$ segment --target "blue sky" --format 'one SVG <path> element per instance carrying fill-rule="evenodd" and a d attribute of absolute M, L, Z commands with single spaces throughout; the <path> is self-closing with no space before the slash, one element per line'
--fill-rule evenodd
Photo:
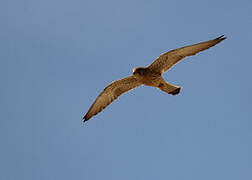
<path fill-rule="evenodd" d="M 1 102 L 0 140 L 1 144 L 0 153 L 0 179 L 11 180 L 17 179 L 32 180 L 79 179 L 94 180 L 107 179 L 114 180 L 143 179 L 210 180 L 215 179 L 248 180 L 252 178 L 252 153 L 251 78 L 252 2 L 248 0 L 235 1 L 201 0 L 156 1 L 74 0 L 44 0 L 0 1 L 0 79 L 1 85 L 0 92 Z M 193 57 L 185 59 L 165 74 L 164 79 L 183 88 L 179 96 L 171 96 L 153 88 L 141 87 L 123 95 L 102 112 L 83 125 L 81 119 L 100 92 L 111 82 L 131 74 L 133 68 L 150 64 L 160 54 L 169 50 L 215 38 L 224 33 L 228 38 L 216 46 Z"/>

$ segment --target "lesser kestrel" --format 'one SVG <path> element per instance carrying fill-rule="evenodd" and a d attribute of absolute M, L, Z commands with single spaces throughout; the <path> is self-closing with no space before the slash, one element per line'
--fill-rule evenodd
<path fill-rule="evenodd" d="M 133 70 L 133 75 L 127 77 L 113 82 L 105 88 L 101 94 L 97 98 L 83 118 L 84 122 L 89 120 L 93 116 L 97 114 L 105 108 L 122 94 L 141 85 L 143 85 L 155 87 L 169 94 L 173 95 L 177 95 L 180 91 L 181 87 L 173 85 L 167 82 L 163 79 L 161 75 L 175 64 L 184 58 L 188 56 L 192 56 L 217 44 L 227 38 L 222 35 L 215 39 L 184 47 L 172 50 L 161 55 L 156 59 L 153 63 L 146 67 L 138 67 Z"/>

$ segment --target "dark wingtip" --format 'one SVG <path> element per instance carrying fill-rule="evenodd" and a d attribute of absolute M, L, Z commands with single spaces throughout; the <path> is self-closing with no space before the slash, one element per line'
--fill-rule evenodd
<path fill-rule="evenodd" d="M 227 39 L 225 38 L 228 38 L 223 35 L 220 36 L 215 39 L 222 40 L 220 41 Z"/>
<path fill-rule="evenodd" d="M 86 115 L 82 118 L 84 123 L 90 119 L 91 118 L 86 117 L 88 116 Z"/>

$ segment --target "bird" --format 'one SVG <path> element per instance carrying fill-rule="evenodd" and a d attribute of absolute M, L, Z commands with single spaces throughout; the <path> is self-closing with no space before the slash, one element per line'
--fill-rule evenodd
<path fill-rule="evenodd" d="M 142 85 L 148 86 L 155 87 L 168 94 L 172 95 L 176 95 L 180 93 L 181 88 L 180 86 L 176 86 L 167 82 L 163 79 L 162 74 L 172 67 L 174 65 L 184 58 L 188 56 L 192 56 L 198 53 L 216 45 L 227 38 L 223 35 L 214 39 L 191 45 L 172 50 L 162 54 L 156 59 L 153 63 L 146 67 L 138 67 L 133 70 L 133 74 L 127 77 L 118 80 L 113 82 L 106 87 L 99 95 L 91 106 L 88 111 L 83 118 L 83 122 L 87 121 L 92 117 L 96 115 L 100 112 L 115 100 L 121 95 L 126 92 Z"/>

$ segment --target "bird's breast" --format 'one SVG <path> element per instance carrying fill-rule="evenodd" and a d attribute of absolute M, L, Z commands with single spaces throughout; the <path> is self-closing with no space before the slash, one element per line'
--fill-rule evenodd
<path fill-rule="evenodd" d="M 144 76 L 142 76 L 140 80 L 144 85 L 157 87 L 159 85 L 160 81 L 160 76 L 155 74 L 149 73 Z"/>

